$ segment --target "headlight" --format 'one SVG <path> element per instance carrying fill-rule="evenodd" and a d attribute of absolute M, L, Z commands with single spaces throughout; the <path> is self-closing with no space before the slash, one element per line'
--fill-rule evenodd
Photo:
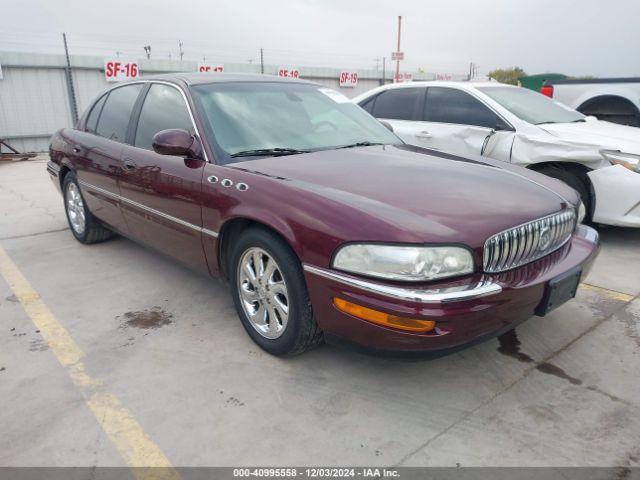
<path fill-rule="evenodd" d="M 580 201 L 577 212 L 577 224 L 581 224 L 583 221 L 586 215 L 586 209 L 583 202 L 581 201 Z"/>
<path fill-rule="evenodd" d="M 640 172 L 640 155 L 636 155 L 632 154 L 624 153 L 617 151 L 611 151 L 603 150 L 600 152 L 602 156 L 614 165 L 621 165 L 635 172 Z"/>
<path fill-rule="evenodd" d="M 472 273 L 474 269 L 474 262 L 470 251 L 465 248 L 454 246 L 409 246 L 362 244 L 350 244 L 340 248 L 334 257 L 333 267 L 343 271 L 369 276 L 401 281 L 424 281 Z"/>

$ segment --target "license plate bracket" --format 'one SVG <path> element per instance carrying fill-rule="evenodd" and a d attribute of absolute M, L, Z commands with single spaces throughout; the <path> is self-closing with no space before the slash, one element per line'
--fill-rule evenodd
<path fill-rule="evenodd" d="M 535 311 L 536 315 L 543 316 L 571 299 L 575 297 L 582 273 L 582 268 L 578 266 L 550 280 L 545 287 L 545 292 L 543 298 Z"/>

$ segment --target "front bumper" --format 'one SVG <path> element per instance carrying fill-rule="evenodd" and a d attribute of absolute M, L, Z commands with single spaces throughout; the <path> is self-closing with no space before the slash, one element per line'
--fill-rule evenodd
<path fill-rule="evenodd" d="M 398 284 L 385 284 L 305 264 L 305 275 L 315 315 L 320 326 L 327 335 L 380 351 L 409 352 L 422 352 L 452 349 L 507 330 L 533 316 L 544 295 L 546 285 L 551 279 L 578 266 L 582 267 L 582 278 L 587 275 L 599 249 L 598 235 L 592 228 L 580 225 L 573 235 L 571 241 L 552 254 L 522 267 L 498 274 L 478 274 L 464 280 L 442 282 L 419 289 Z M 398 330 L 374 324 L 339 311 L 332 303 L 335 296 L 351 302 L 394 315 L 436 321 L 436 330 L 426 333 L 416 333 Z"/>
<path fill-rule="evenodd" d="M 599 223 L 618 226 L 640 227 L 640 174 L 632 171 L 620 165 L 613 165 L 588 172 L 588 176 L 592 184 L 595 194 L 595 209 L 593 213 L 593 221 Z"/>

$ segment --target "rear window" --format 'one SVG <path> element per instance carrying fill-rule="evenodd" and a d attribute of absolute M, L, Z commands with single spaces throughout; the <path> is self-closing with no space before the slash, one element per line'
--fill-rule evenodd
<path fill-rule="evenodd" d="M 116 141 L 121 142 L 125 141 L 129 122 L 134 105 L 144 84 L 135 84 L 117 88 L 111 91 L 107 98 L 99 118 L 96 130 L 97 135 Z"/>
<path fill-rule="evenodd" d="M 92 133 L 95 133 L 98 120 L 103 106 L 108 95 L 103 95 L 94 105 L 87 120 L 85 127 L 85 130 Z"/>
<path fill-rule="evenodd" d="M 420 99 L 423 88 L 395 88 L 387 90 L 376 96 L 372 112 L 373 116 L 377 118 L 387 119 L 408 120 L 413 120 L 419 106 Z"/>

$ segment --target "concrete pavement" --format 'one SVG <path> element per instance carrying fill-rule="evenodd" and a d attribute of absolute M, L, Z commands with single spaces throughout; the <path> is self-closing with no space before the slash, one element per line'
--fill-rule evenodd
<path fill-rule="evenodd" d="M 190 271 L 155 252 L 122 238 L 91 246 L 79 245 L 68 231 L 61 200 L 46 175 L 45 160 L 0 164 L 0 245 L 59 323 L 83 352 L 82 362 L 88 375 L 123 404 L 147 437 L 174 466 L 298 465 L 629 466 L 640 462 L 640 268 L 640 230 L 608 228 L 600 231 L 604 250 L 576 299 L 544 318 L 534 317 L 517 329 L 517 336 L 489 342 L 437 360 L 412 362 L 366 356 L 327 345 L 296 358 L 282 359 L 269 356 L 252 343 L 237 318 L 226 285 Z M 0 277 L 0 466 L 126 466 L 127 461 L 105 418 L 97 419 L 82 389 L 71 377 L 5 280 Z"/>

